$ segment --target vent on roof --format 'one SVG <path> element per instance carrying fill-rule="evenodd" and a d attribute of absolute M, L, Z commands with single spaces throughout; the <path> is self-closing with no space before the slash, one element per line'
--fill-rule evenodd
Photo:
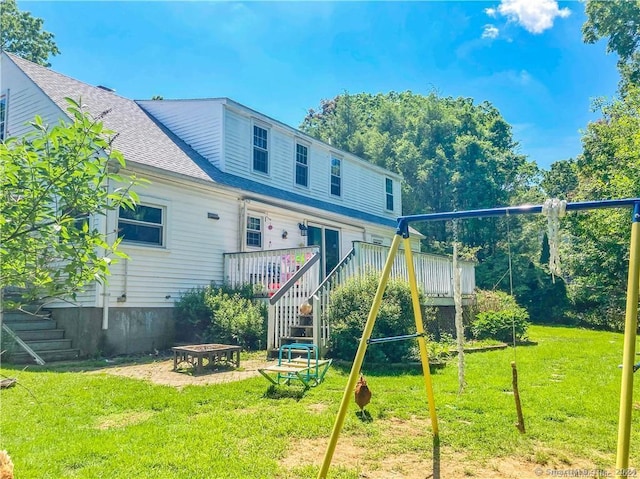
<path fill-rule="evenodd" d="M 109 92 L 115 92 L 115 89 L 110 88 L 102 85 L 98 85 L 97 88 L 99 88 Z"/>

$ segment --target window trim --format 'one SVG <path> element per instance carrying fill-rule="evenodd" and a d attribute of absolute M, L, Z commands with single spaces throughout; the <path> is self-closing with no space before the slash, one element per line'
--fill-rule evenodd
<path fill-rule="evenodd" d="M 332 153 L 330 156 L 329 171 L 329 193 L 331 197 L 339 198 L 343 198 L 343 185 L 342 181 L 343 175 L 343 170 L 342 165 L 344 159 Z M 333 179 L 334 177 L 338 178 L 339 182 L 339 194 L 333 194 Z M 333 161 L 336 160 L 339 162 L 339 174 L 334 176 L 333 171 Z"/>
<path fill-rule="evenodd" d="M 121 219 L 127 224 L 136 224 L 144 226 L 157 227 L 161 229 L 160 234 L 161 244 L 131 240 L 127 240 L 122 236 L 122 245 L 127 247 L 132 247 L 149 248 L 165 250 L 168 249 L 168 236 L 167 232 L 168 228 L 169 204 L 165 202 L 151 201 L 140 200 L 136 206 L 142 206 L 161 210 L 162 215 L 161 218 L 162 222 L 158 224 L 125 218 Z M 116 229 L 119 239 L 120 237 L 120 224 L 121 220 L 120 214 L 120 207 L 117 211 L 116 220 Z"/>
<path fill-rule="evenodd" d="M 395 211 L 394 185 L 393 179 L 386 176 L 385 181 L 385 207 L 386 211 L 390 211 L 391 212 Z M 392 208 L 389 208 L 389 199 L 391 202 Z M 391 187 L 391 192 L 388 191 L 389 184 Z"/>
<path fill-rule="evenodd" d="M 4 115 L 0 117 L 0 141 L 6 140 L 7 136 L 8 116 L 9 94 L 9 89 L 4 93 L 0 94 L 0 103 L 4 102 Z"/>
<path fill-rule="evenodd" d="M 261 175 L 270 176 L 271 169 L 270 166 L 271 127 L 259 121 L 253 120 L 251 123 L 251 162 L 250 164 L 252 173 Z M 255 168 L 255 153 L 256 149 L 266 152 L 266 172 L 259 170 Z M 266 132 L 266 148 L 263 148 L 255 144 L 255 128 L 260 128 Z"/>
<path fill-rule="evenodd" d="M 245 228 L 245 236 L 244 241 L 245 247 L 257 250 L 262 250 L 264 245 L 264 217 L 261 215 L 253 214 L 250 212 L 248 212 L 246 217 Z M 258 245 L 249 244 L 249 233 L 255 233 L 259 234 L 260 244 Z M 250 219 L 255 219 L 259 221 L 259 230 L 249 228 L 249 223 Z"/>
<path fill-rule="evenodd" d="M 310 189 L 310 165 L 309 159 L 310 155 L 311 145 L 301 140 L 296 138 L 294 142 L 294 170 L 293 174 L 294 178 L 294 185 L 299 188 Z M 302 165 L 302 164 L 298 162 L 298 146 L 303 146 L 306 150 L 306 164 Z M 298 183 L 298 166 L 304 166 L 305 170 L 305 175 L 306 185 Z"/>

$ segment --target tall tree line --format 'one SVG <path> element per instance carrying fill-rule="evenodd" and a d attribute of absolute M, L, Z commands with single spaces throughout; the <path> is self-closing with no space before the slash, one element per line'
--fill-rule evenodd
<path fill-rule="evenodd" d="M 488 101 L 477 104 L 470 98 L 441 97 L 434 93 L 423 95 L 407 92 L 342 94 L 321 102 L 319 108 L 310 110 L 300 128 L 314 136 L 404 176 L 403 195 L 404 215 L 541 202 L 547 197 L 558 197 L 572 201 L 640 197 L 640 1 L 617 0 L 605 2 L 589 0 L 585 4 L 587 19 L 583 27 L 583 40 L 589 44 L 606 38 L 608 51 L 618 54 L 621 79 L 618 98 L 597 103 L 603 118 L 586 126 L 583 138 L 583 153 L 574 159 L 554 163 L 548 171 L 540 171 L 534 163 L 519 153 L 510 126 Z M 548 258 L 544 218 L 533 216 L 463 221 L 459 226 L 459 238 L 478 259 L 477 282 L 482 288 L 511 290 L 507 276 L 510 250 L 514 281 L 513 290 L 520 303 L 527 307 L 533 319 L 541 321 L 568 321 L 605 327 L 619 327 L 623 318 L 630 224 L 628 210 L 601 210 L 567 216 L 562 225 L 562 278 L 552 279 L 546 265 Z M 437 252 L 446 251 L 452 240 L 452 227 L 443 222 L 415 225 L 426 237 L 425 248 Z"/>

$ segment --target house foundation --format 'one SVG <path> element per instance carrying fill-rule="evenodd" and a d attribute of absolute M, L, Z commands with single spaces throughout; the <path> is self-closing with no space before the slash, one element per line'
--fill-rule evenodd
<path fill-rule="evenodd" d="M 173 344 L 175 333 L 174 308 L 126 308 L 110 307 L 109 312 L 109 320 L 108 329 L 102 330 L 102 308 L 84 307 L 71 307 L 69 308 L 55 308 L 51 310 L 53 319 L 57 321 L 59 327 L 65 330 L 65 337 L 72 340 L 72 344 L 80 350 L 79 357 L 89 357 L 99 355 L 108 356 L 143 353 L 170 348 Z"/>

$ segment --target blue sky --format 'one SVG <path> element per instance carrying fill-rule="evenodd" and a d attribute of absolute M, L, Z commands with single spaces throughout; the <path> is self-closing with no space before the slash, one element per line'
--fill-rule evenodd
<path fill-rule="evenodd" d="M 290 125 L 298 126 L 308 109 L 344 91 L 371 93 L 410 90 L 416 93 L 471 97 L 478 103 L 487 100 L 496 106 L 513 128 L 521 152 L 546 169 L 552 162 L 580 154 L 580 130 L 599 115 L 590 110 L 593 98 L 614 96 L 618 81 L 615 55 L 606 55 L 603 41 L 595 45 L 583 45 L 580 29 L 585 19 L 583 3 L 548 0 L 498 0 L 494 1 L 426 2 L 245 2 L 60 2 L 18 1 L 19 7 L 45 20 L 44 29 L 53 33 L 62 54 L 51 59 L 52 69 L 94 85 L 107 85 L 129 99 L 147 99 L 157 94 L 169 98 L 228 97 Z"/>

